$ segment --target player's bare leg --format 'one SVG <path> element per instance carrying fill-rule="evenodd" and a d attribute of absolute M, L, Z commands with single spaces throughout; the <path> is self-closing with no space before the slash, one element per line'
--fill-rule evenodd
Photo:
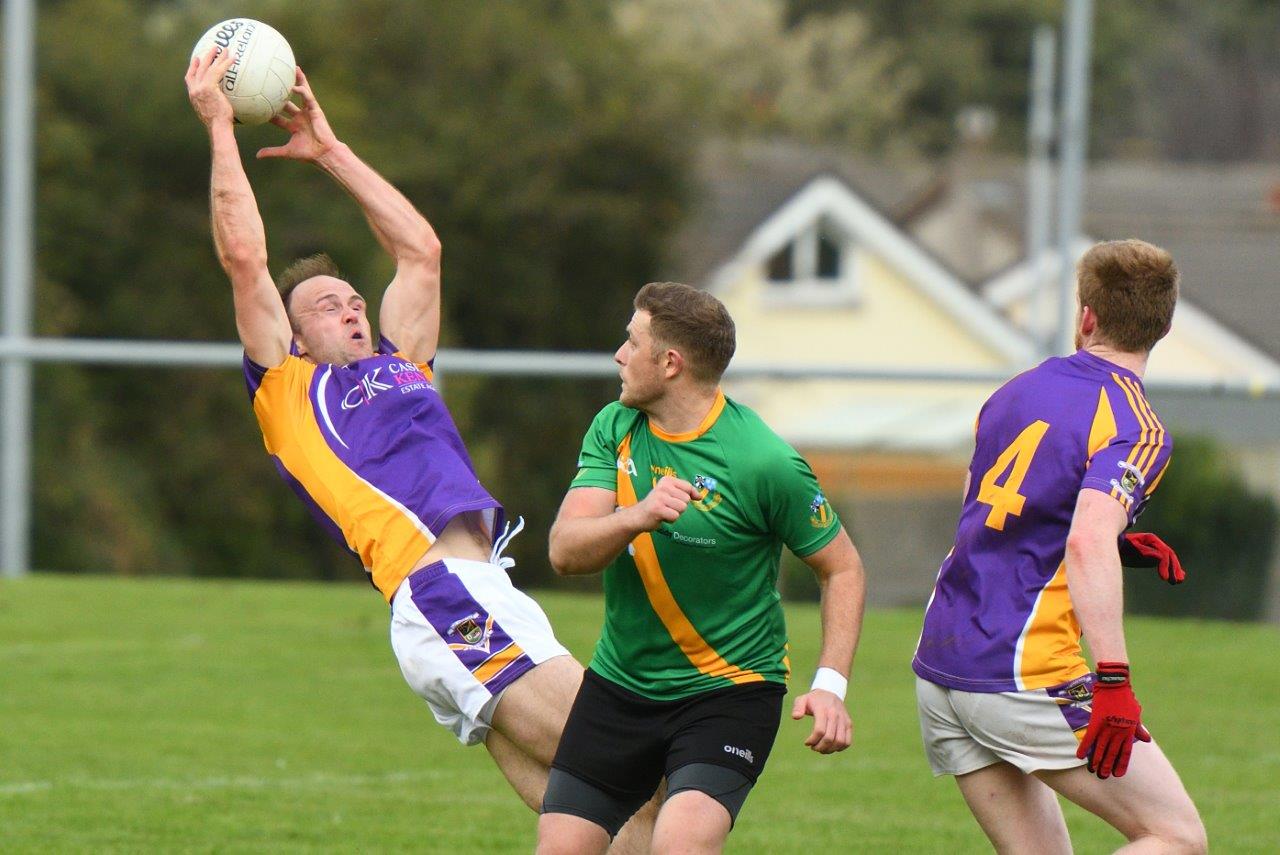
<path fill-rule="evenodd" d="M 563 813 L 545 813 L 539 819 L 536 855 L 602 855 L 608 850 L 610 843 L 608 832 L 598 824 L 577 816 Z"/>
<path fill-rule="evenodd" d="M 572 656 L 559 656 L 541 663 L 519 678 L 505 690 L 494 712 L 491 723 L 492 728 L 521 751 L 545 768 L 551 765 L 566 720 L 582 679 L 583 667 Z"/>
<path fill-rule="evenodd" d="M 731 828 L 731 819 L 728 810 L 709 795 L 695 790 L 683 790 L 670 797 L 659 811 L 657 823 L 654 828 L 652 850 L 657 855 L 698 855 L 721 852 Z"/>
<path fill-rule="evenodd" d="M 560 656 L 543 662 L 524 675 L 505 691 L 493 715 L 491 732 L 486 739 L 486 747 L 508 781 L 528 806 L 535 811 L 540 810 L 552 761 L 571 707 L 582 680 L 583 668 L 572 656 Z M 600 833 L 603 843 L 598 852 L 608 850 L 619 855 L 647 853 L 657 807 L 652 801 L 639 810 L 620 830 L 611 847 L 606 833 L 593 823 L 582 821 Z M 597 851 L 589 847 L 564 851 Z"/>
<path fill-rule="evenodd" d="M 1131 841 L 1119 851 L 1131 855 L 1142 853 L 1204 853 L 1208 847 L 1206 833 L 1196 808 L 1176 772 L 1156 743 L 1134 743 L 1129 767 L 1124 777 L 1101 780 L 1084 767 L 1036 773 L 1040 779 L 1068 799 L 1106 821 Z"/>
<path fill-rule="evenodd" d="M 1065 821 L 1055 793 L 1037 778 L 1026 774 L 1010 763 L 999 762 L 974 772 L 955 777 L 966 803 L 998 853 L 1071 853 L 1072 849 Z"/>
<path fill-rule="evenodd" d="M 509 783 L 526 805 L 536 812 L 540 809 L 542 796 L 546 788 L 549 772 L 549 768 L 528 755 L 509 739 L 496 730 L 490 730 L 485 740 L 486 748 Z"/>

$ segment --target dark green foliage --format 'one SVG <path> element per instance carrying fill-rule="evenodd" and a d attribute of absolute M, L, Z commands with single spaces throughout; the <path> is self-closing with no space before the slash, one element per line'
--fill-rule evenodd
<path fill-rule="evenodd" d="M 1275 49 L 1280 26 L 1280 5 L 1270 0 L 1127 0 L 1095 3 L 1090 124 L 1092 153 L 1110 156 L 1154 156 L 1190 160 L 1269 159 L 1280 145 L 1274 117 L 1280 113 L 1280 56 Z M 955 143 L 954 117 L 965 104 L 985 104 L 995 109 L 999 119 L 995 145 L 1005 151 L 1024 151 L 1031 33 L 1040 23 L 1061 29 L 1064 0 L 788 0 L 791 21 L 852 8 L 866 17 L 876 38 L 896 42 L 901 67 L 913 71 L 919 82 L 906 103 L 909 119 L 902 131 L 924 150 L 935 154 L 950 149 Z M 1059 41 L 1059 76 L 1063 47 Z"/>
<path fill-rule="evenodd" d="M 1126 610 L 1135 613 L 1249 620 L 1266 617 L 1266 586 L 1280 524 L 1280 512 L 1273 498 L 1251 491 L 1242 479 L 1238 467 L 1218 446 L 1203 438 L 1178 439 L 1170 468 L 1136 528 L 1156 533 L 1177 551 L 1189 578 L 1182 584 L 1172 588 L 1158 578 L 1154 571 L 1126 570 Z"/>

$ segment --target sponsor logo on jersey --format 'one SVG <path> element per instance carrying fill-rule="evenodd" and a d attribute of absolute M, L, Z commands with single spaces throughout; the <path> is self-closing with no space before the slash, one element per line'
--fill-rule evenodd
<path fill-rule="evenodd" d="M 745 749 L 725 744 L 724 747 L 725 752 L 736 756 L 746 760 L 750 764 L 754 764 L 754 757 L 753 752 L 749 749 Z"/>
<path fill-rule="evenodd" d="M 491 615 L 485 619 L 483 625 L 480 622 L 482 616 L 478 613 L 473 613 L 453 622 L 450 626 L 448 632 L 448 638 L 457 635 L 462 639 L 462 643 L 453 642 L 448 644 L 449 648 L 455 650 L 481 650 L 488 653 L 489 641 L 494 621 Z"/>
<path fill-rule="evenodd" d="M 362 375 L 356 385 L 346 392 L 343 397 L 341 406 L 344 411 L 353 410 L 371 401 L 382 392 L 396 388 L 405 393 L 432 388 L 425 375 L 417 365 L 408 362 L 396 361 L 385 365 L 376 366 Z M 381 376 L 385 367 L 387 375 Z"/>
<path fill-rule="evenodd" d="M 819 491 L 809 505 L 810 516 L 809 521 L 815 528 L 828 528 L 835 519 L 835 514 L 823 493 Z"/>
<path fill-rule="evenodd" d="M 630 457 L 626 457 L 618 456 L 616 463 L 617 469 L 631 476 L 637 476 L 638 472 L 634 460 Z"/>
<path fill-rule="evenodd" d="M 674 542 L 696 547 L 711 548 L 717 545 L 717 539 L 698 536 L 686 535 L 680 532 L 672 530 L 670 533 L 671 537 Z"/>

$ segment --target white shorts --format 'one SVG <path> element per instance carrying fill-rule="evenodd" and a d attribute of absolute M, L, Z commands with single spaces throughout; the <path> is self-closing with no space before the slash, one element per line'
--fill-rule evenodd
<path fill-rule="evenodd" d="M 934 775 L 963 775 L 1004 760 L 1028 774 L 1040 770 L 1069 769 L 1086 763 L 1075 756 L 1090 716 L 1094 674 L 1090 674 L 1047 689 L 997 693 L 968 692 L 945 687 L 917 677 L 917 700 L 924 748 Z"/>
<path fill-rule="evenodd" d="M 407 683 L 427 703 L 437 721 L 452 731 L 465 746 L 479 743 L 487 736 L 494 709 L 503 691 L 536 664 L 569 652 L 557 641 L 547 617 L 535 601 L 513 587 L 505 570 L 490 563 L 450 558 L 418 570 L 403 581 L 393 598 L 390 631 L 391 643 Z"/>

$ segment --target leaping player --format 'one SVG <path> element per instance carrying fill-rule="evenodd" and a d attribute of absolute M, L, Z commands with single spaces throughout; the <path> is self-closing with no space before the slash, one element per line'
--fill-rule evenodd
<path fill-rule="evenodd" d="M 513 587 L 505 570 L 514 563 L 501 554 L 513 532 L 499 502 L 480 484 L 459 433 L 431 380 L 440 324 L 440 242 L 431 226 L 407 199 L 335 137 L 300 68 L 293 89 L 302 106 L 289 103 L 273 123 L 290 133 L 286 144 L 258 151 L 258 156 L 311 162 L 335 180 L 359 204 L 378 242 L 395 259 L 395 275 L 383 297 L 376 343 L 366 316 L 365 300 L 323 255 L 301 260 L 284 271 L 277 286 L 268 273 L 264 226 L 234 138 L 232 108 L 219 86 L 232 54 L 211 52 L 192 61 L 185 77 L 190 101 L 209 133 L 212 154 L 211 219 L 218 258 L 230 279 L 250 396 L 268 451 L 282 476 L 326 528 L 361 559 L 371 581 L 391 605 L 391 641 L 406 681 L 426 701 L 436 719 L 466 745 L 483 742 L 515 790 L 535 810 L 541 806 L 549 767 L 584 669 L 560 644 L 540 606 Z M 653 819 L 642 816 L 632 824 L 635 844 L 621 843 L 619 849 L 644 848 Z"/>
<path fill-rule="evenodd" d="M 1151 348 L 1169 331 L 1177 295 L 1177 272 L 1167 251 L 1130 239 L 1095 245 L 1080 261 L 1077 353 L 1052 359 L 1004 384 L 982 407 L 954 548 L 942 564 L 914 660 L 920 721 L 926 752 L 935 775 L 953 774 L 970 809 L 998 852 L 1070 853 L 1072 843 L 1054 790 L 1111 824 L 1131 842 L 1123 852 L 1203 852 L 1207 846 L 1204 826 L 1176 771 L 1141 723 L 1141 709 L 1134 695 L 1122 622 L 1121 552 L 1132 567 L 1154 558 L 1167 582 L 1181 581 L 1181 567 L 1156 537 L 1122 535 L 1163 477 L 1172 444 L 1141 383 Z M 1082 631 L 1097 664 L 1091 672 L 1079 646 Z"/>

